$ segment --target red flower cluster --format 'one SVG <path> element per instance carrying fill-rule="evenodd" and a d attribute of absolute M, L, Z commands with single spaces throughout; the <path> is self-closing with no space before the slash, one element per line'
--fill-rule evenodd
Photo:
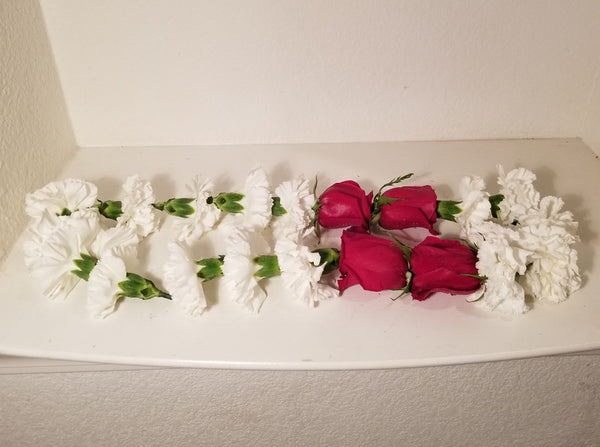
<path fill-rule="evenodd" d="M 352 285 L 360 285 L 363 289 L 371 291 L 398 290 L 410 292 L 414 300 L 424 300 L 437 291 L 452 294 L 470 294 L 478 290 L 481 285 L 476 266 L 477 256 L 474 250 L 458 241 L 429 236 L 411 250 L 403 245 L 399 241 L 373 235 L 368 232 L 371 226 L 377 224 L 382 228 L 391 230 L 418 227 L 426 228 L 433 234 L 437 234 L 433 228 L 438 216 L 437 208 L 438 204 L 436 193 L 431 186 L 416 186 L 396 187 L 377 194 L 374 201 L 372 192 L 368 194 L 355 181 L 345 181 L 328 187 L 318 199 L 318 224 L 325 228 L 348 228 L 342 233 L 339 263 L 340 278 L 338 282 L 340 293 Z"/>

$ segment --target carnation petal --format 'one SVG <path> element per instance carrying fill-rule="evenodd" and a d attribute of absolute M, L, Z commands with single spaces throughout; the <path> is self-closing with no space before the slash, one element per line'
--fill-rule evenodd
<path fill-rule="evenodd" d="M 159 221 L 159 217 L 155 209 L 152 205 L 155 201 L 153 190 L 150 182 L 142 178 L 138 175 L 129 176 L 123 186 L 124 194 L 122 200 L 122 210 L 123 214 L 117 218 L 117 222 L 118 226 L 125 226 L 131 229 L 141 237 L 145 237 L 158 229 Z"/>
<path fill-rule="evenodd" d="M 185 314 L 192 316 L 197 316 L 203 313 L 207 306 L 207 303 L 202 285 L 197 275 L 198 268 L 189 255 L 188 248 L 179 242 L 172 241 L 168 245 L 169 256 L 164 266 L 164 277 L 163 281 L 166 288 L 175 303 L 182 309 Z"/>
<path fill-rule="evenodd" d="M 124 262 L 118 257 L 112 254 L 108 254 L 99 260 L 95 267 L 91 272 L 88 282 L 87 303 L 88 310 L 93 317 L 98 318 L 104 318 L 115 310 L 115 307 L 118 300 L 120 291 L 118 283 L 126 279 L 126 268 Z"/>
<path fill-rule="evenodd" d="M 204 234 L 213 229 L 220 217 L 221 212 L 215 205 L 207 203 L 207 199 L 211 196 L 214 185 L 210 179 L 202 181 L 200 177 L 196 176 L 193 181 L 192 185 L 188 187 L 194 198 L 193 206 L 195 211 L 192 215 L 186 218 L 176 218 L 175 223 L 176 230 L 178 234 L 177 239 L 182 242 L 190 244 L 200 239 Z"/>
<path fill-rule="evenodd" d="M 226 291 L 231 298 L 254 313 L 258 313 L 266 297 L 266 293 L 259 284 L 257 279 L 254 275 L 258 267 L 254 264 L 248 233 L 238 230 L 233 230 L 225 241 L 225 252 L 224 263 L 222 267 L 223 275 L 223 285 Z"/>
<path fill-rule="evenodd" d="M 26 194 L 26 213 L 34 219 L 40 219 L 45 211 L 58 215 L 62 214 L 64 209 L 72 212 L 91 207 L 96 204 L 97 196 L 97 187 L 92 183 L 79 179 L 70 178 L 49 183 L 42 188 L 32 193 Z"/>

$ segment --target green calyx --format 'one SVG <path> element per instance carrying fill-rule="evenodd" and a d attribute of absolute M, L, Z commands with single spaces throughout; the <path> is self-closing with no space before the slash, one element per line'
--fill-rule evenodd
<path fill-rule="evenodd" d="M 239 202 L 244 198 L 244 194 L 238 193 L 220 193 L 210 201 L 222 211 L 230 213 L 240 213 L 245 209 Z"/>
<path fill-rule="evenodd" d="M 318 266 L 325 265 L 323 270 L 323 274 L 327 274 L 339 268 L 339 263 L 340 253 L 338 249 L 332 248 L 320 248 L 311 251 L 314 253 L 319 253 L 320 259 Z"/>
<path fill-rule="evenodd" d="M 167 213 L 174 216 L 179 217 L 186 218 L 191 215 L 195 213 L 195 209 L 189 204 L 195 200 L 192 198 L 172 198 L 164 202 L 161 202 L 152 204 L 154 208 Z"/>
<path fill-rule="evenodd" d="M 273 255 L 262 255 L 254 258 L 252 261 L 260 267 L 253 275 L 260 278 L 267 278 L 275 276 L 279 276 L 281 272 L 278 262 L 277 256 Z"/>
<path fill-rule="evenodd" d="M 122 207 L 122 201 L 115 201 L 109 200 L 107 201 L 101 201 L 97 206 L 98 209 L 101 215 L 110 219 L 115 220 L 123 214 Z"/>
<path fill-rule="evenodd" d="M 75 275 L 84 280 L 87 281 L 89 280 L 89 276 L 91 272 L 97 263 L 98 259 L 92 256 L 88 255 L 84 253 L 80 253 L 81 258 L 73 260 L 73 263 L 76 265 L 77 269 L 70 271 Z"/>
<path fill-rule="evenodd" d="M 272 197 L 272 202 L 273 204 L 271 210 L 273 216 L 282 216 L 286 214 L 287 214 L 287 210 L 281 205 L 279 197 Z"/>
<path fill-rule="evenodd" d="M 161 298 L 171 299 L 171 296 L 167 293 L 157 288 L 152 281 L 133 273 L 126 273 L 126 280 L 118 283 L 118 287 L 123 291 L 119 295 L 120 297 L 139 298 L 145 300 L 157 297 L 163 297 Z"/>
<path fill-rule="evenodd" d="M 224 263 L 224 256 L 220 256 L 217 258 L 208 258 L 197 261 L 196 264 L 202 266 L 198 272 L 197 271 L 197 276 L 204 281 L 208 281 L 218 277 L 224 276 L 223 275 L 222 267 Z"/>
<path fill-rule="evenodd" d="M 504 199 L 504 195 L 500 194 L 496 194 L 489 197 L 489 201 L 491 205 L 491 214 L 493 218 L 498 218 L 500 213 L 500 209 L 499 205 Z"/>
<path fill-rule="evenodd" d="M 436 213 L 438 218 L 454 222 L 456 222 L 455 216 L 463 211 L 458 205 L 462 202 L 460 201 L 449 201 L 451 200 L 444 201 L 438 200 L 437 202 Z"/>

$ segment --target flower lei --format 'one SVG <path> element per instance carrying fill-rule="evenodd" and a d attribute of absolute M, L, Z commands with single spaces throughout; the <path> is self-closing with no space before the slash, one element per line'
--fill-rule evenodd
<path fill-rule="evenodd" d="M 125 181 L 120 200 L 99 200 L 97 186 L 85 180 L 69 179 L 53 182 L 26 196 L 26 211 L 31 220 L 24 245 L 25 264 L 47 298 L 66 298 L 80 280 L 87 281 L 87 303 L 91 316 L 104 318 L 115 310 L 118 301 L 125 298 L 173 300 L 186 315 L 198 316 L 210 307 L 203 288 L 206 282 L 219 278 L 228 297 L 252 312 L 258 312 L 267 297 L 263 279 L 278 276 L 289 296 L 310 306 L 342 294 L 348 287 L 359 286 L 368 291 L 397 290 L 400 295 L 410 293 L 415 300 L 424 300 L 438 292 L 463 296 L 487 309 L 516 314 L 528 311 L 533 300 L 563 301 L 581 286 L 574 243 L 578 241 L 576 224 L 570 211 L 562 211 L 563 201 L 554 196 L 541 197 L 534 187 L 535 174 L 521 167 L 507 173 L 499 167 L 498 194 L 489 194 L 481 177 L 466 177 L 459 184 L 460 201 L 439 201 L 432 186 L 396 186 L 410 179 L 412 174 L 400 176 L 383 185 L 375 194 L 365 192 L 356 182 L 348 180 L 330 185 L 318 198 L 304 177 L 283 182 L 272 191 L 263 168 L 251 170 L 241 191 L 215 193 L 211 180 L 194 179 L 187 196 L 157 202 L 150 182 L 134 174 Z M 136 265 L 137 246 L 150 235 L 159 231 L 168 233 L 167 253 L 161 277 L 150 279 L 128 270 Z M 192 254 L 199 240 L 208 232 L 218 231 L 225 245 L 222 253 L 195 259 Z M 448 239 L 436 232 L 439 218 L 457 223 L 461 240 Z M 337 228 L 343 231 L 330 247 L 320 245 L 320 237 L 327 232 L 334 235 Z M 415 240 L 414 229 L 423 228 L 428 234 Z"/>

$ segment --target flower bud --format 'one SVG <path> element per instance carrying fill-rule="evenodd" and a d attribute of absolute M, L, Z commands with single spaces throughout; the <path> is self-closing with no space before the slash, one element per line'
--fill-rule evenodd
<path fill-rule="evenodd" d="M 381 215 L 379 221 L 380 226 L 386 229 L 401 229 L 417 227 L 427 228 L 431 233 L 435 234 L 432 226 L 437 220 L 436 210 L 437 204 L 437 197 L 435 192 L 429 185 L 424 186 L 409 186 L 393 188 L 384 192 L 380 199 L 385 202 L 380 206 Z"/>
<path fill-rule="evenodd" d="M 404 252 L 396 243 L 390 240 L 377 237 L 366 233 L 349 230 L 345 230 L 342 235 L 342 241 L 339 264 L 341 277 L 338 281 L 340 293 L 352 285 L 360 284 L 363 289 L 371 291 L 400 290 L 406 287 L 408 267 Z"/>
<path fill-rule="evenodd" d="M 413 273 L 411 293 L 414 300 L 424 300 L 437 291 L 454 295 L 464 295 L 473 293 L 480 288 L 481 282 L 476 265 L 477 260 L 476 251 L 456 240 L 444 240 L 430 236 L 411 250 L 411 269 Z"/>
<path fill-rule="evenodd" d="M 323 192 L 319 198 L 318 211 L 318 221 L 321 226 L 327 228 L 361 227 L 367 229 L 371 216 L 371 204 L 373 193 L 366 195 L 364 190 L 354 181 L 345 181 L 332 185 Z"/>

